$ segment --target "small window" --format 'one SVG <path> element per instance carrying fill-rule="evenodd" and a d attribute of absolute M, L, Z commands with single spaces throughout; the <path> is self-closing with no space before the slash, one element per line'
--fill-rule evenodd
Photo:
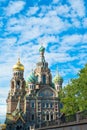
<path fill-rule="evenodd" d="M 20 88 L 20 81 L 17 81 L 17 89 Z"/>
<path fill-rule="evenodd" d="M 50 103 L 50 108 L 54 107 L 53 106 L 53 103 Z"/>
<path fill-rule="evenodd" d="M 32 114 L 32 120 L 34 120 L 34 114 Z"/>
<path fill-rule="evenodd" d="M 46 102 L 46 108 L 50 107 L 49 106 L 48 102 L 47 104 Z"/>
<path fill-rule="evenodd" d="M 51 120 L 53 120 L 53 114 L 51 114 Z"/>
<path fill-rule="evenodd" d="M 47 114 L 47 120 L 49 120 L 49 114 Z"/>
<path fill-rule="evenodd" d="M 30 85 L 30 89 L 33 89 L 33 85 Z"/>
<path fill-rule="evenodd" d="M 35 106 L 34 102 L 32 102 L 31 107 L 34 108 Z"/>
<path fill-rule="evenodd" d="M 42 107 L 45 108 L 45 103 L 42 103 Z"/>
<path fill-rule="evenodd" d="M 46 75 L 44 75 L 43 74 L 42 79 L 43 84 L 46 84 Z"/>

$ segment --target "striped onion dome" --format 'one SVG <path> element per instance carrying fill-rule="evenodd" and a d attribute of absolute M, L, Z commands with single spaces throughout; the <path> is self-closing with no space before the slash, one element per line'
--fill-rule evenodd
<path fill-rule="evenodd" d="M 36 81 L 36 77 L 33 71 L 28 77 L 27 80 L 28 83 L 36 83 L 37 79 Z"/>

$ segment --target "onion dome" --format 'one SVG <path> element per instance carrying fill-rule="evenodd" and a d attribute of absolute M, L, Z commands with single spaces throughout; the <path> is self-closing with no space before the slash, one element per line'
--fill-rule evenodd
<path fill-rule="evenodd" d="M 55 84 L 60 83 L 64 82 L 63 81 L 63 78 L 58 74 L 54 77 L 53 81 Z"/>
<path fill-rule="evenodd" d="M 36 83 L 37 79 L 33 71 L 28 77 L 27 80 L 28 83 Z"/>
<path fill-rule="evenodd" d="M 45 49 L 42 45 L 39 49 L 39 52 L 44 52 L 45 50 Z"/>
<path fill-rule="evenodd" d="M 18 61 L 13 67 L 14 72 L 15 70 L 24 71 L 24 65 L 20 63 L 20 58 L 18 58 Z"/>

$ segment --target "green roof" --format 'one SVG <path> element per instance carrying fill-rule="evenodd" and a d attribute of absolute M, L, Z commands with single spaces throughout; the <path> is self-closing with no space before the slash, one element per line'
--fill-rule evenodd
<path fill-rule="evenodd" d="M 56 83 L 63 82 L 63 78 L 58 74 L 54 77 L 53 82 Z"/>
<path fill-rule="evenodd" d="M 39 49 L 39 52 L 44 52 L 45 50 L 45 49 L 42 45 Z"/>
<path fill-rule="evenodd" d="M 27 80 L 28 83 L 36 83 L 37 80 L 35 75 L 33 71 L 28 77 Z"/>

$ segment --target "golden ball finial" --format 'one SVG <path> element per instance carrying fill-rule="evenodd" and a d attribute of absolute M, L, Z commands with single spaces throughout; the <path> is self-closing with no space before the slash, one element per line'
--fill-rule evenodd
<path fill-rule="evenodd" d="M 14 72 L 16 70 L 24 71 L 24 66 L 25 65 L 21 64 L 20 59 L 19 57 L 17 62 L 13 67 Z"/>

